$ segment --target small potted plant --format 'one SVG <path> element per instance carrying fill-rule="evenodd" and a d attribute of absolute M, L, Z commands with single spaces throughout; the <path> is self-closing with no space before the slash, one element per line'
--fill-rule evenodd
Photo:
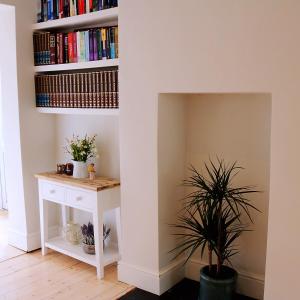
<path fill-rule="evenodd" d="M 81 226 L 82 235 L 83 239 L 82 238 L 83 249 L 85 253 L 90 254 L 95 254 L 95 246 L 94 233 L 94 229 L 93 224 L 89 222 L 88 225 L 84 224 L 85 225 Z M 103 247 L 105 246 L 105 242 L 109 236 L 111 231 L 104 223 L 103 228 Z"/>
<path fill-rule="evenodd" d="M 78 136 L 73 136 L 72 140 L 67 139 L 68 144 L 65 148 L 66 152 L 70 154 L 72 158 L 72 162 L 74 166 L 73 171 L 73 177 L 78 178 L 87 178 L 88 176 L 87 164 L 87 160 L 93 158 L 97 157 L 97 150 L 95 141 L 96 139 L 96 135 L 89 137 L 86 135 L 83 139 Z"/>
<path fill-rule="evenodd" d="M 88 254 L 95 254 L 95 246 L 94 233 L 94 229 L 93 224 L 89 222 L 88 225 L 84 224 L 85 225 L 81 226 L 82 235 L 83 239 L 82 238 L 83 248 L 84 252 Z"/>
<path fill-rule="evenodd" d="M 251 223 L 250 209 L 256 209 L 250 202 L 248 198 L 250 194 L 259 192 L 249 186 L 232 187 L 232 179 L 242 168 L 237 166 L 236 163 L 226 165 L 223 160 L 218 160 L 218 163 L 211 162 L 205 165 L 207 176 L 202 175 L 193 167 L 191 167 L 191 177 L 183 183 L 186 186 L 193 189 L 185 198 L 186 201 L 184 209 L 179 217 L 179 222 L 173 225 L 182 232 L 175 233 L 179 238 L 179 243 L 177 247 L 171 251 L 177 251 L 176 257 L 184 253 L 187 255 L 186 263 L 199 248 L 202 257 L 206 250 L 208 254 L 208 265 L 202 268 L 200 272 L 200 281 L 199 300 L 232 300 L 234 296 L 237 278 L 237 272 L 231 267 L 224 265 L 225 261 L 230 263 L 230 258 L 234 255 L 238 253 L 235 243 L 236 239 L 247 229 L 247 224 L 243 222 L 241 217 L 244 213 Z"/>

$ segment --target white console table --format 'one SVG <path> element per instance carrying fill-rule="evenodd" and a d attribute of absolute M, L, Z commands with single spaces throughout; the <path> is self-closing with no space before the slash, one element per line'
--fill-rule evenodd
<path fill-rule="evenodd" d="M 97 268 L 97 278 L 104 278 L 104 266 L 110 264 L 119 260 L 120 230 L 120 182 L 113 179 L 99 177 L 94 180 L 84 179 L 76 179 L 70 176 L 57 174 L 53 172 L 34 175 L 38 178 L 39 192 L 40 218 L 41 230 L 42 255 L 46 255 L 49 248 L 94 266 Z M 65 226 L 68 220 L 68 208 L 70 207 L 90 212 L 93 216 L 94 233 L 95 241 L 95 255 L 86 254 L 80 245 L 73 245 L 66 241 L 62 236 L 48 237 L 48 202 L 53 202 L 62 205 L 62 225 Z M 118 247 L 111 246 L 103 248 L 103 216 L 104 212 L 113 209 L 115 210 Z"/>

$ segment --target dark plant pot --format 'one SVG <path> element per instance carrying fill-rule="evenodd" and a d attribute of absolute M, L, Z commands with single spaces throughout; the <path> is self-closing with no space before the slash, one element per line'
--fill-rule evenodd
<path fill-rule="evenodd" d="M 237 276 L 237 272 L 231 268 L 226 266 L 222 266 L 221 273 L 218 277 L 212 275 L 216 273 L 216 266 L 214 265 L 212 270 L 212 274 L 209 273 L 209 266 L 203 267 L 200 272 L 200 281 L 199 300 L 233 300 L 235 292 L 236 286 Z"/>

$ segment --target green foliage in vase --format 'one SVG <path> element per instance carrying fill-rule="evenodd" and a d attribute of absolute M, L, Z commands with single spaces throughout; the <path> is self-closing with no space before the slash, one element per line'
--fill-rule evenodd
<path fill-rule="evenodd" d="M 208 254 L 210 275 L 214 277 L 221 277 L 222 270 L 222 266 L 226 261 L 230 263 L 230 258 L 239 252 L 235 244 L 236 240 L 243 232 L 248 230 L 249 223 L 244 223 L 241 218 L 243 212 L 251 223 L 250 209 L 258 210 L 251 203 L 248 197 L 251 194 L 259 192 L 251 186 L 232 187 L 232 180 L 242 168 L 235 163 L 227 165 L 223 160 L 218 159 L 216 164 L 210 160 L 209 164 L 205 163 L 206 176 L 197 171 L 192 165 L 190 169 L 191 173 L 191 177 L 183 182 L 185 186 L 193 189 L 185 198 L 185 206 L 178 219 L 178 223 L 171 225 L 181 231 L 174 234 L 179 237 L 179 245 L 172 250 L 176 252 L 175 258 L 184 253 L 187 253 L 186 263 L 199 248 L 202 256 L 207 248 Z M 214 267 L 213 262 L 214 256 L 216 259 L 216 266 Z"/>
<path fill-rule="evenodd" d="M 71 140 L 67 139 L 67 145 L 65 148 L 66 152 L 69 153 L 74 161 L 85 162 L 90 158 L 98 157 L 97 156 L 97 150 L 95 141 L 96 139 L 96 135 L 89 137 L 86 134 L 84 138 L 80 138 L 77 134 L 77 136 L 73 135 L 73 137 Z"/>

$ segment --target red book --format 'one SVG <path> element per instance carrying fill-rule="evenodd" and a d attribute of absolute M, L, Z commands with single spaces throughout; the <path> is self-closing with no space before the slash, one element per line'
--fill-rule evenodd
<path fill-rule="evenodd" d="M 64 18 L 64 0 L 58 0 L 59 2 L 59 18 Z"/>
<path fill-rule="evenodd" d="M 68 33 L 68 50 L 69 62 L 71 63 L 75 62 L 73 61 L 74 57 L 73 41 L 73 33 L 71 32 L 72 33 Z"/>
<path fill-rule="evenodd" d="M 75 32 L 71 33 L 73 34 L 73 62 L 76 62 L 74 63 L 78 62 L 77 46 L 77 33 Z"/>
<path fill-rule="evenodd" d="M 80 15 L 85 13 L 85 0 L 78 0 L 78 7 L 79 5 L 78 9 L 79 15 Z"/>

